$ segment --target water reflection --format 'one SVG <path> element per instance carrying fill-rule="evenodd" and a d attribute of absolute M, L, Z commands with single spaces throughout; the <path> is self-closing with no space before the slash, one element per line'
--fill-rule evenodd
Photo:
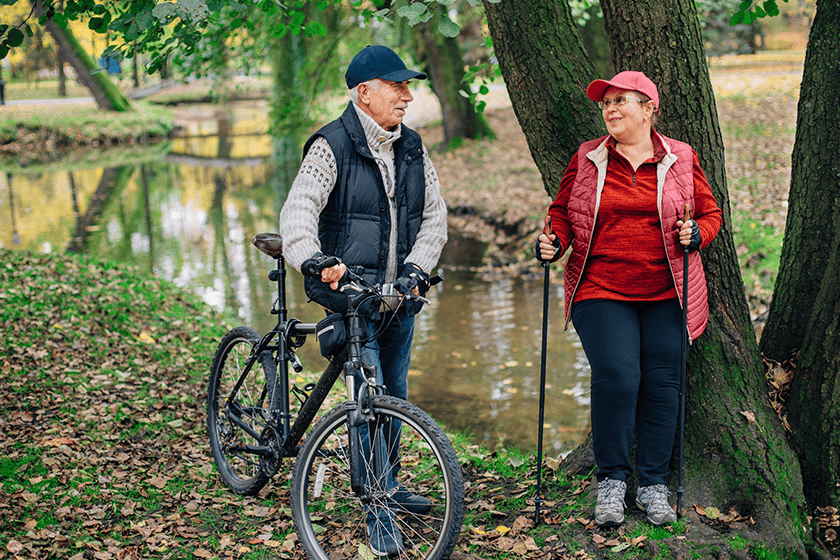
<path fill-rule="evenodd" d="M 253 248 L 249 239 L 261 231 L 275 231 L 283 185 L 277 185 L 275 168 L 267 164 L 272 142 L 264 133 L 265 113 L 249 105 L 188 113 L 182 121 L 187 137 L 173 141 L 167 153 L 134 158 L 128 163 L 103 167 L 82 164 L 3 173 L 0 182 L 0 246 L 43 252 L 70 250 L 130 263 L 191 290 L 216 309 L 235 313 L 241 322 L 263 331 L 273 326 L 275 318 L 267 313 L 276 297 L 276 286 L 265 277 L 273 262 Z M 469 270 L 480 262 L 483 246 L 452 232 L 440 264 L 447 281 L 432 289 L 433 304 L 418 316 L 409 390 L 410 398 L 451 429 L 468 432 L 490 447 L 519 446 L 528 449 L 536 447 L 539 386 L 542 297 L 542 281 L 511 280 L 481 281 Z M 562 288 L 553 285 L 550 297 L 550 341 L 547 362 L 548 381 L 545 442 L 547 453 L 566 453 L 582 440 L 589 428 L 588 367 L 574 332 L 562 332 Z M 289 312 L 305 321 L 319 320 L 323 311 L 306 301 L 300 275 L 289 272 Z M 301 348 L 304 364 L 316 370 L 322 362 L 314 344 Z"/>

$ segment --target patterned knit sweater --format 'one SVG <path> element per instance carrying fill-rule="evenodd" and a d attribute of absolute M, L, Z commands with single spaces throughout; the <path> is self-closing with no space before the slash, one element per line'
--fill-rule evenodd
<path fill-rule="evenodd" d="M 283 240 L 283 252 L 288 263 L 298 270 L 303 262 L 321 249 L 318 237 L 318 221 L 320 213 L 326 206 L 337 179 L 337 164 L 332 150 L 324 138 L 318 138 L 311 146 L 294 181 L 280 214 L 279 232 Z M 435 267 L 447 238 L 446 207 L 440 192 L 441 186 L 435 169 L 424 145 L 425 193 L 425 204 L 421 226 L 414 245 L 406 259 L 428 273 Z M 368 115 L 353 104 L 366 135 L 367 141 L 385 182 L 384 188 L 390 202 L 391 223 L 389 259 L 386 269 L 385 282 L 394 281 L 396 274 L 397 264 L 395 260 L 397 240 L 399 233 L 396 229 L 396 207 L 394 197 L 395 173 L 394 166 L 393 143 L 401 137 L 401 125 L 390 131 L 384 130 Z"/>

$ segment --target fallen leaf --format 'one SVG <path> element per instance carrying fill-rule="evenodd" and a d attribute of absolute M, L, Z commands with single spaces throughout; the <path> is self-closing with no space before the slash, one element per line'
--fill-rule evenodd
<path fill-rule="evenodd" d="M 755 415 L 753 412 L 747 411 L 740 411 L 740 414 L 747 418 L 748 422 L 751 423 L 755 423 L 756 421 Z"/>
<path fill-rule="evenodd" d="M 146 343 L 155 343 L 155 339 L 149 334 L 145 331 L 143 331 L 136 337 L 139 342 Z"/>

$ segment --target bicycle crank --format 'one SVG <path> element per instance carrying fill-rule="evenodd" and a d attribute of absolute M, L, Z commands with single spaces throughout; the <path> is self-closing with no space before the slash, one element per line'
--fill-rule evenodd
<path fill-rule="evenodd" d="M 269 448 L 272 452 L 270 457 L 261 456 L 259 461 L 262 472 L 268 477 L 273 477 L 279 470 L 282 462 L 283 456 L 280 449 L 280 437 L 276 429 L 272 426 L 266 426 L 260 436 L 260 445 Z"/>

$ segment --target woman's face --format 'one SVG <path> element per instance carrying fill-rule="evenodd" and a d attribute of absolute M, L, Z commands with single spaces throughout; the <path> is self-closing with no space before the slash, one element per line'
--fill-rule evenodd
<path fill-rule="evenodd" d="M 653 111 L 653 102 L 640 102 L 642 95 L 635 91 L 611 87 L 605 91 L 603 99 L 604 106 L 602 110 L 602 115 L 609 134 L 619 142 L 625 142 L 649 136 L 651 127 L 651 118 Z M 612 102 L 625 95 L 630 100 L 623 105 Z"/>

